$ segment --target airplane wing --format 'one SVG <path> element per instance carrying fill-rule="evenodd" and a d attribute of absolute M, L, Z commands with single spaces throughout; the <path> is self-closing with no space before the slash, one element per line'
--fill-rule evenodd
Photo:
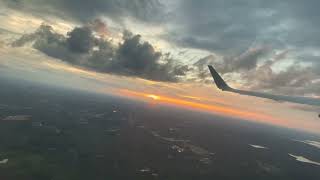
<path fill-rule="evenodd" d="M 320 99 L 314 98 L 303 97 L 291 96 L 280 95 L 276 95 L 265 93 L 250 91 L 235 89 L 230 87 L 222 78 L 217 72 L 210 64 L 208 67 L 212 76 L 217 87 L 223 91 L 227 91 L 243 95 L 252 96 L 263 98 L 270 99 L 277 101 L 283 101 L 309 105 L 316 106 L 320 106 Z"/>

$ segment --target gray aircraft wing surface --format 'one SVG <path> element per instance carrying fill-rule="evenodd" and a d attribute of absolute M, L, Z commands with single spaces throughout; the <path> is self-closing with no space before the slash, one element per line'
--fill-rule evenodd
<path fill-rule="evenodd" d="M 231 92 L 243 95 L 252 96 L 263 98 L 270 99 L 277 101 L 283 101 L 309 105 L 316 106 L 320 106 L 320 99 L 316 98 L 300 97 L 296 96 L 276 95 L 265 93 L 250 91 L 235 89 L 230 87 L 222 78 L 217 72 L 210 64 L 208 67 L 216 85 L 220 90 L 225 91 Z"/>

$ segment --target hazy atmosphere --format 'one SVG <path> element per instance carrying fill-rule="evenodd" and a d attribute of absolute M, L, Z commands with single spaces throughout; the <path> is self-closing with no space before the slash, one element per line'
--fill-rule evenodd
<path fill-rule="evenodd" d="M 30 102 L 34 107 L 39 106 L 30 97 L 45 96 L 62 89 L 66 92 L 75 91 L 75 98 L 72 94 L 56 97 L 52 95 L 51 99 L 60 99 L 61 106 L 73 98 L 79 103 L 90 97 L 76 93 L 91 93 L 106 98 L 108 110 L 118 112 L 109 103 L 118 102 L 142 103 L 143 110 L 137 105 L 130 107 L 126 105 L 128 112 L 125 118 L 132 119 L 132 112 L 139 113 L 146 111 L 146 115 L 134 115 L 143 119 L 161 112 L 165 108 L 197 114 L 197 119 L 191 120 L 193 124 L 210 117 L 218 117 L 219 127 L 224 125 L 219 118 L 231 119 L 237 132 L 244 128 L 240 123 L 259 124 L 264 131 L 270 127 L 287 129 L 318 136 L 320 132 L 319 114 L 320 107 L 257 98 L 219 91 L 215 86 L 207 66 L 212 64 L 230 86 L 240 89 L 282 95 L 320 98 L 320 20 L 319 2 L 315 0 L 302 1 L 296 0 L 268 1 L 230 0 L 226 1 L 214 0 L 95 0 L 88 1 L 81 0 L 0 0 L 0 83 L 5 87 L 1 96 L 5 97 L 14 96 L 9 102 Z M 319 153 L 319 139 L 292 139 L 318 148 L 315 154 Z M 297 154 L 291 154 L 289 158 L 305 161 L 317 166 L 320 160 L 317 154 L 313 162 Z M 0 114 L 0 120 L 14 116 L 5 110 L 6 104 L 0 100 L 0 110 L 6 113 Z M 155 118 L 151 120 L 141 119 L 154 128 L 163 128 Z M 164 123 L 170 123 L 169 118 L 177 117 L 171 122 L 179 124 L 179 114 L 170 111 L 171 115 Z M 271 172 L 278 172 L 276 168 L 260 164 Z M 250 148 L 269 149 L 261 145 L 251 144 Z M 161 176 L 160 169 L 155 178 L 170 179 L 170 176 Z M 31 95 L 21 98 L 19 94 L 25 91 Z M 79 109 L 70 106 L 70 112 L 76 113 Z M 103 103 L 99 101 L 96 106 L 103 107 Z M 0 146 L 0 170 L 2 157 Z M 20 119 L 28 116 L 21 114 Z M 162 137 L 153 133 L 155 137 Z"/>
<path fill-rule="evenodd" d="M 192 96 L 203 98 L 218 96 L 212 85 L 212 80 L 207 68 L 208 64 L 214 65 L 232 86 L 240 88 L 281 94 L 320 97 L 320 82 L 317 35 L 318 24 L 316 16 L 318 12 L 313 3 L 307 6 L 302 6 L 300 1 L 265 2 L 233 1 L 224 2 L 216 1 L 164 1 L 110 1 L 96 0 L 91 2 L 81 1 L 60 1 L 48 2 L 39 0 L 13 1 L 2 0 L 0 17 L 1 29 L 1 65 L 3 70 L 15 77 L 36 81 L 42 81 L 56 85 L 68 86 L 81 88 L 81 83 L 94 83 L 100 87 L 84 86 L 94 91 L 105 88 L 121 88 L 153 94 L 176 95 L 193 102 Z M 317 120 L 315 115 L 319 109 L 269 101 L 253 98 L 256 103 L 261 102 L 261 110 L 268 115 L 283 114 L 282 122 L 274 122 L 283 125 L 289 119 L 294 122 L 285 125 L 290 127 L 300 127 L 293 118 L 303 118 L 316 132 L 320 126 L 316 121 L 313 125 L 312 120 Z M 248 111 L 256 111 L 256 104 L 248 103 L 247 107 L 242 105 Z M 225 106 L 232 108 L 237 103 L 223 100 Z M 71 82 L 64 73 L 71 73 L 77 80 Z M 270 110 L 270 106 L 280 106 L 276 112 Z M 99 81 L 84 81 L 83 79 L 92 78 Z M 47 69 L 59 72 L 47 74 Z M 46 77 L 53 78 L 56 82 L 48 81 Z M 17 71 L 10 71 L 7 66 Z"/>

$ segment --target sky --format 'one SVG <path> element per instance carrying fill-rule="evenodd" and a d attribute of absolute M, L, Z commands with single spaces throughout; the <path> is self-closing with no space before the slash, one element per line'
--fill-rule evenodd
<path fill-rule="evenodd" d="M 230 85 L 236 88 L 279 94 L 320 98 L 320 55 L 318 30 L 320 26 L 318 19 L 320 13 L 317 9 L 319 2 L 314 0 L 302 1 L 295 0 L 267 1 L 231 0 L 227 1 L 211 0 L 120 0 L 107 1 L 101 0 L 86 1 L 82 0 L 57 0 L 53 1 L 37 0 L 0 0 L 0 73 L 9 77 L 87 90 L 144 101 L 148 103 L 175 106 L 264 123 L 314 132 L 319 132 L 320 126 L 317 119 L 319 108 L 272 101 L 220 92 L 214 87 L 207 69 L 208 64 L 213 64 Z"/>

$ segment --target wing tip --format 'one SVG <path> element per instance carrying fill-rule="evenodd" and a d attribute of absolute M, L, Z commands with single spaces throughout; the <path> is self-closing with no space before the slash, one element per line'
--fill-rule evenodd
<path fill-rule="evenodd" d="M 217 87 L 223 91 L 226 91 L 231 89 L 227 84 L 222 78 L 219 74 L 213 67 L 212 65 L 208 65 L 209 70 Z"/>

